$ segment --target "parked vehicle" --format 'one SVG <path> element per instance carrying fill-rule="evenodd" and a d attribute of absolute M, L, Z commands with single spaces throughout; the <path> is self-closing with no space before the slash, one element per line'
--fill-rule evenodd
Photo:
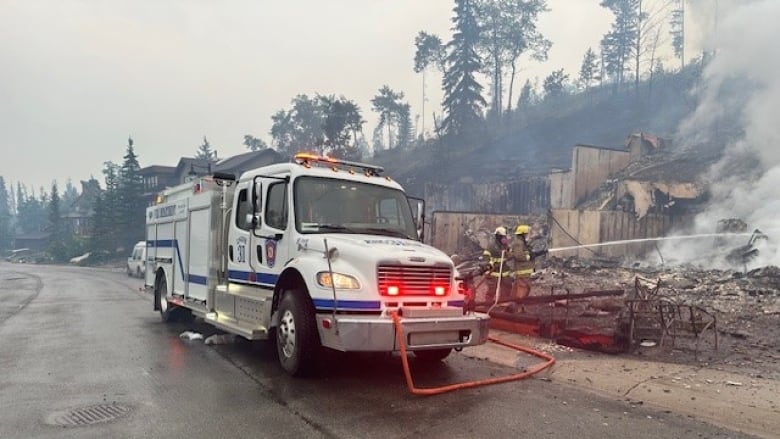
<path fill-rule="evenodd" d="M 146 264 L 147 246 L 146 241 L 140 241 L 134 245 L 130 258 L 128 257 L 126 270 L 128 276 L 144 277 L 146 270 Z"/>

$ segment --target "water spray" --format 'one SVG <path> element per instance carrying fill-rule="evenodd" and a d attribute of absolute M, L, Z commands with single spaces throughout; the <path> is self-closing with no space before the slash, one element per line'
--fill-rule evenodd
<path fill-rule="evenodd" d="M 587 248 L 631 244 L 635 243 L 652 242 L 677 240 L 696 239 L 719 237 L 748 237 L 752 236 L 752 233 L 743 232 L 745 233 L 713 233 L 686 235 L 680 235 L 663 237 L 645 238 L 632 239 L 613 241 L 609 241 L 591 244 L 582 244 L 571 246 L 561 247 L 548 249 L 548 253 Z"/>

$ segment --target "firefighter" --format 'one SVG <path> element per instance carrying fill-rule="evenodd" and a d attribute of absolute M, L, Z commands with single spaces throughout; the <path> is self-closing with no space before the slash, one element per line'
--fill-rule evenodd
<path fill-rule="evenodd" d="M 515 237 L 512 242 L 510 250 L 510 267 L 511 275 L 514 281 L 512 290 L 515 298 L 523 298 L 528 296 L 530 292 L 530 278 L 534 271 L 534 267 L 533 256 L 528 245 L 528 236 L 530 232 L 530 226 L 522 224 L 516 227 L 514 233 Z"/>
<path fill-rule="evenodd" d="M 510 249 L 507 233 L 507 228 L 500 226 L 494 230 L 494 239 L 483 252 L 483 254 L 490 264 L 490 269 L 486 278 L 487 289 L 486 296 L 486 302 L 490 303 L 495 302 L 497 289 L 499 289 L 499 298 L 508 296 L 512 289 L 511 269 L 506 264 Z"/>

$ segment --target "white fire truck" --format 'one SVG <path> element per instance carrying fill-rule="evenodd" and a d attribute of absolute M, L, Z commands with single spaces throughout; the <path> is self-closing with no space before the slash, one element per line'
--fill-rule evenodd
<path fill-rule="evenodd" d="M 392 313 L 400 315 L 405 344 L 419 359 L 439 361 L 455 349 L 486 342 L 488 316 L 464 310 L 464 297 L 451 260 L 442 252 L 421 242 L 423 201 L 406 196 L 400 185 L 382 174 L 381 167 L 298 153 L 292 162 L 267 166 L 246 172 L 239 177 L 217 174 L 165 190 L 147 211 L 147 254 L 146 287 L 154 293 L 154 306 L 164 321 L 197 316 L 216 327 L 252 340 L 275 337 L 280 364 L 292 376 L 312 372 L 321 346 L 342 351 L 399 351 Z"/>

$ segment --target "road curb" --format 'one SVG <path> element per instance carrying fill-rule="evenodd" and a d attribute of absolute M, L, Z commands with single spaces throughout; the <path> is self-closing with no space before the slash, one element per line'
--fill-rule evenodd
<path fill-rule="evenodd" d="M 585 358 L 559 358 L 556 363 L 544 376 L 552 381 L 574 386 L 610 398 L 616 398 L 661 409 L 688 416 L 723 427 L 762 437 L 776 437 L 780 428 L 780 382 L 711 369 L 685 365 L 642 361 L 620 356 L 593 354 Z M 512 367 L 526 367 L 536 361 L 533 357 L 509 351 L 492 343 L 463 350 L 465 355 Z M 491 335 L 512 343 L 529 345 L 529 337 L 500 331 L 491 330 Z M 562 347 L 537 339 L 533 339 L 534 348 L 556 355 L 556 348 L 564 352 Z"/>

